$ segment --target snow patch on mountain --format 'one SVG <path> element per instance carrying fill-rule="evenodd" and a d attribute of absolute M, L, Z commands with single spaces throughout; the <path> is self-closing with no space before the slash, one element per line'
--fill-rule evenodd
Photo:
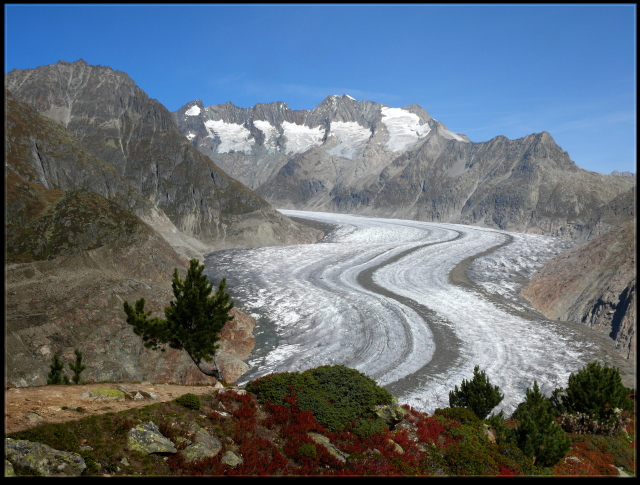
<path fill-rule="evenodd" d="M 468 140 L 466 140 L 457 134 L 448 130 L 443 130 L 444 136 L 448 138 L 452 138 L 459 141 L 465 142 Z"/>
<path fill-rule="evenodd" d="M 265 137 L 264 145 L 268 151 L 276 151 L 276 141 L 279 134 L 276 128 L 267 121 L 265 120 L 254 120 L 253 123 L 258 129 L 264 133 Z"/>
<path fill-rule="evenodd" d="M 228 153 L 232 151 L 248 153 L 251 149 L 254 142 L 249 138 L 250 134 L 249 130 L 241 125 L 229 123 L 219 120 L 207 120 L 204 124 L 211 138 L 218 136 L 221 142 L 218 148 L 218 153 Z"/>
<path fill-rule="evenodd" d="M 185 112 L 185 116 L 195 116 L 199 115 L 201 111 L 199 107 L 196 105 L 194 105 Z"/>
<path fill-rule="evenodd" d="M 429 133 L 431 129 L 427 123 L 421 125 L 419 117 L 415 114 L 401 108 L 391 108 L 383 106 L 381 109 L 383 122 L 386 126 L 389 133 L 389 139 L 386 144 L 387 149 L 394 152 L 407 150 L 416 144 L 420 139 L 425 137 Z"/>
<path fill-rule="evenodd" d="M 338 138 L 340 144 L 326 151 L 331 155 L 338 156 L 348 159 L 352 159 L 357 152 L 364 148 L 371 135 L 371 130 L 360 125 L 356 122 L 342 122 L 336 121 L 331 123 L 330 128 L 330 134 Z"/>
<path fill-rule="evenodd" d="M 284 136 L 286 140 L 286 154 L 293 153 L 303 153 L 313 147 L 321 144 L 325 133 L 321 126 L 310 128 L 306 126 L 284 121 L 282 125 L 284 132 Z"/>

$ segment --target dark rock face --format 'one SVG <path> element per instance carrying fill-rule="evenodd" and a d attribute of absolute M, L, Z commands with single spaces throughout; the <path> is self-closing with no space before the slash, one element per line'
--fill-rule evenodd
<path fill-rule="evenodd" d="M 546 132 L 511 141 L 501 135 L 484 143 L 471 143 L 466 136 L 453 133 L 417 105 L 396 109 L 368 101 L 357 101 L 347 96 L 330 96 L 312 111 L 292 111 L 283 103 L 270 103 L 243 109 L 231 104 L 203 107 L 201 101 L 191 102 L 173 114 L 179 128 L 192 144 L 231 174 L 279 207 L 356 213 L 423 220 L 483 225 L 513 231 L 530 231 L 576 240 L 588 238 L 593 213 L 604 209 L 617 197 L 635 187 L 635 178 L 599 174 L 580 169 Z"/>
<path fill-rule="evenodd" d="M 171 115 L 160 103 L 150 98 L 124 73 L 100 66 L 90 66 L 81 60 L 73 63 L 62 62 L 29 70 L 14 70 L 6 75 L 6 86 L 15 98 L 31 105 L 40 113 L 61 124 L 83 148 L 108 165 L 175 225 L 179 231 L 217 248 L 248 245 L 264 245 L 313 241 L 319 236 L 293 223 L 277 212 L 262 198 L 237 181 L 228 176 L 206 157 L 193 148 L 177 129 Z M 52 172 L 72 173 L 74 177 L 89 178 L 86 167 L 72 169 L 50 157 L 45 165 L 53 165 Z M 108 186 L 110 190 L 122 196 L 124 188 Z M 96 183 L 108 184 L 102 176 Z"/>
<path fill-rule="evenodd" d="M 579 322 L 608 334 L 616 343 L 616 347 L 625 358 L 634 359 L 636 354 L 635 313 L 636 298 L 635 221 L 630 220 L 563 253 L 549 261 L 535 273 L 530 282 L 521 292 L 536 308 L 548 318 L 564 321 L 572 321 Z"/>

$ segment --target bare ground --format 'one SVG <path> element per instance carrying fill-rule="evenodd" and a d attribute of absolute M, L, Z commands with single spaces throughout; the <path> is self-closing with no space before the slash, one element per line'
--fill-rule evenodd
<path fill-rule="evenodd" d="M 160 402 L 169 401 L 187 393 L 199 395 L 212 393 L 214 388 L 210 386 L 191 386 L 164 384 L 153 384 L 119 383 L 98 383 L 82 385 L 53 385 L 38 387 L 11 388 L 5 390 L 5 434 L 28 429 L 42 423 L 57 423 L 75 420 L 91 415 L 109 412 L 116 412 Z M 94 401 L 80 397 L 84 392 L 100 388 L 110 388 L 117 389 L 120 385 L 133 390 L 145 391 L 156 396 L 157 400 L 146 399 L 117 401 Z M 84 408 L 82 412 L 77 411 L 78 407 Z"/>

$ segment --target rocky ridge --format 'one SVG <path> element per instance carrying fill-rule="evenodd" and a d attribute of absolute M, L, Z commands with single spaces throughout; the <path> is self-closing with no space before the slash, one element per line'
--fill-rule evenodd
<path fill-rule="evenodd" d="M 259 104 L 250 108 L 239 108 L 230 103 L 205 107 L 200 100 L 190 102 L 172 114 L 178 127 L 191 143 L 225 170 L 280 208 L 315 210 L 481 225 L 519 232 L 529 231 L 576 240 L 588 239 L 592 213 L 603 210 L 617 197 L 635 187 L 635 178 L 600 174 L 580 169 L 545 131 L 514 140 L 499 135 L 488 142 L 473 143 L 464 135 L 452 132 L 417 105 L 396 109 L 369 101 L 358 101 L 344 95 L 329 96 L 315 109 L 294 111 L 282 102 Z"/>
<path fill-rule="evenodd" d="M 89 65 L 81 59 L 73 63 L 61 61 L 55 64 L 26 70 L 13 70 L 5 76 L 6 87 L 16 99 L 30 105 L 39 113 L 55 121 L 69 133 L 83 149 L 103 163 L 99 171 L 92 162 L 89 166 L 69 166 L 66 158 L 42 157 L 38 144 L 31 143 L 31 157 L 26 160 L 36 171 L 40 168 L 40 183 L 46 182 L 45 187 L 70 188 L 82 187 L 110 198 L 129 196 L 132 188 L 148 204 L 143 209 L 129 203 L 124 207 L 130 209 L 164 234 L 170 242 L 178 235 L 197 246 L 199 241 L 211 249 L 231 247 L 310 242 L 317 240 L 318 234 L 294 223 L 279 213 L 261 197 L 222 171 L 209 159 L 193 148 L 177 129 L 170 112 L 157 101 L 149 98 L 125 73 L 106 67 Z M 110 183 L 117 174 L 129 187 Z M 47 175 L 62 173 L 72 177 L 54 178 Z"/>

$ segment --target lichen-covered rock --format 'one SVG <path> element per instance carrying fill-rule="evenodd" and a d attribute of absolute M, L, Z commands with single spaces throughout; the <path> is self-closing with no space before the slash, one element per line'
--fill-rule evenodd
<path fill-rule="evenodd" d="M 45 444 L 23 440 L 14 440 L 10 438 L 5 438 L 5 447 L 6 459 L 14 466 L 29 467 L 36 470 L 44 476 L 77 476 L 82 474 L 86 467 L 84 459 L 79 455 L 74 453 L 56 450 Z M 5 475 L 7 472 L 7 466 L 5 463 Z"/>
<path fill-rule="evenodd" d="M 225 464 L 231 467 L 235 467 L 243 463 L 243 462 L 242 458 L 236 455 L 235 453 L 231 451 L 227 451 L 223 456 L 221 460 L 221 463 Z"/>
<path fill-rule="evenodd" d="M 180 452 L 186 462 L 194 462 L 199 460 L 216 456 L 222 450 L 222 444 L 217 438 L 212 436 L 205 430 L 196 426 L 197 430 L 195 431 L 194 442 Z"/>
<path fill-rule="evenodd" d="M 16 476 L 13 466 L 6 458 L 5 461 L 5 470 L 4 475 L 5 477 Z"/>
<path fill-rule="evenodd" d="M 138 425 L 130 430 L 128 435 L 129 449 L 136 450 L 149 454 L 154 453 L 177 453 L 177 450 L 172 442 L 160 433 L 158 426 L 152 422 L 149 422 Z"/>
<path fill-rule="evenodd" d="M 375 406 L 374 411 L 377 416 L 384 420 L 387 425 L 392 428 L 403 420 L 407 412 L 404 408 L 402 408 L 394 396 L 392 403 L 387 405 L 381 405 Z"/>
<path fill-rule="evenodd" d="M 400 454 L 404 454 L 404 450 L 398 443 L 393 440 L 389 439 L 388 442 L 393 446 L 395 451 Z"/>
<path fill-rule="evenodd" d="M 86 392 L 81 394 L 80 397 L 84 399 L 89 399 L 93 401 L 108 401 L 112 400 L 119 401 L 125 401 L 125 393 L 120 390 L 109 388 L 98 388 Z"/>
<path fill-rule="evenodd" d="M 346 462 L 348 455 L 343 452 L 333 445 L 327 437 L 323 435 L 309 431 L 308 435 L 317 443 L 325 447 L 329 452 L 333 456 L 337 459 L 342 462 Z"/>

